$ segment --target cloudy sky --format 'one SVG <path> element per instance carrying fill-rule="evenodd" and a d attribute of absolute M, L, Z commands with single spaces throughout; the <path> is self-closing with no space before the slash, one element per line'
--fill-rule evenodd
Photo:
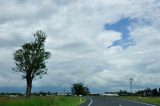
<path fill-rule="evenodd" d="M 22 44 L 34 40 L 33 35 L 37 30 L 42 30 L 47 34 L 46 49 L 52 53 L 52 57 L 47 62 L 48 70 L 48 74 L 41 79 L 34 80 L 33 85 L 34 87 L 46 89 L 49 88 L 53 89 L 58 87 L 61 88 L 70 87 L 72 83 L 81 82 L 90 87 L 92 91 L 98 92 L 109 91 L 116 91 L 120 89 L 129 89 L 129 78 L 134 78 L 133 86 L 134 90 L 141 89 L 148 87 L 160 87 L 160 9 L 160 0 L 85 0 L 1 0 L 0 3 L 0 88 L 7 88 L 11 89 L 16 87 L 18 88 L 25 87 L 25 80 L 21 80 L 21 73 L 12 72 L 12 68 L 14 67 L 13 54 Z"/>

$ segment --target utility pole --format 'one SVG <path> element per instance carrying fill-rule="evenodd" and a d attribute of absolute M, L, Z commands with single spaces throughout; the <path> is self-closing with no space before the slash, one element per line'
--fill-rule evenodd
<path fill-rule="evenodd" d="M 133 78 L 131 78 L 129 79 L 130 83 L 130 91 L 132 95 L 132 88 Z"/>

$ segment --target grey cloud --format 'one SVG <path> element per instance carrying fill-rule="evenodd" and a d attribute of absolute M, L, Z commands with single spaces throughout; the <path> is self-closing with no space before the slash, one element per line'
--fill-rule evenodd
<path fill-rule="evenodd" d="M 47 62 L 48 70 L 48 75 L 44 76 L 43 79 L 37 80 L 34 81 L 34 86 L 61 86 L 64 82 L 66 87 L 75 82 L 82 82 L 93 88 L 98 89 L 99 87 L 104 91 L 106 87 L 109 89 L 120 89 L 118 88 L 127 89 L 128 87 L 127 82 L 130 77 L 134 77 L 136 89 L 147 86 L 156 86 L 155 82 L 160 81 L 160 75 L 158 71 L 159 67 L 159 29 L 159 13 L 158 3 L 153 0 L 148 1 L 144 0 L 139 1 L 135 0 L 124 0 L 123 2 L 119 2 L 112 0 L 105 1 L 103 0 L 88 0 L 83 1 L 79 0 L 61 0 L 45 1 L 40 0 L 36 1 L 30 0 L 22 0 L 12 1 L 2 0 L 0 3 L 2 5 L 0 8 L 0 34 L 1 32 L 0 39 L 0 79 L 3 79 L 3 83 L 1 82 L 1 86 L 8 86 L 12 85 L 19 86 L 25 85 L 23 80 L 18 84 L 20 74 L 7 71 L 12 68 L 13 64 L 12 56 L 16 48 L 20 47 L 24 43 L 32 40 L 32 33 L 38 29 L 40 29 L 46 32 L 48 36 L 46 44 L 46 49 L 52 52 L 52 58 Z M 112 23 L 126 17 L 135 18 L 141 20 L 146 20 L 150 22 L 150 26 L 142 22 L 134 23 L 130 28 L 130 33 L 136 44 L 124 50 L 121 46 L 106 48 L 105 44 L 109 45 L 114 41 L 120 39 L 120 34 L 104 31 L 103 25 L 107 23 Z M 8 79 L 2 75 L 8 75 L 9 79 Z M 10 79 L 13 81 L 9 83 L 6 82 Z M 150 81 L 146 80 L 148 79 L 153 79 Z"/>
<path fill-rule="evenodd" d="M 11 48 L 16 47 L 23 44 L 24 42 L 25 44 L 25 40 L 19 36 L 16 36 L 12 39 L 6 39 L 0 38 L 0 48 Z M 13 34 L 13 36 L 14 36 L 14 35 Z"/>
<path fill-rule="evenodd" d="M 85 42 L 75 42 L 73 41 L 72 43 L 63 45 L 63 46 L 56 48 L 54 49 L 59 50 L 61 50 L 65 52 L 71 52 L 80 53 L 84 53 L 93 52 L 94 50 L 94 48 L 88 46 L 91 46 Z"/>
<path fill-rule="evenodd" d="M 0 12 L 0 17 L 1 15 L 0 19 L 0 23 L 3 24 L 10 22 L 19 21 L 27 21 L 28 23 L 39 22 L 39 21 L 48 19 L 52 16 L 56 14 L 57 11 L 55 11 L 57 7 L 56 5 L 51 5 L 50 3 L 46 4 L 45 5 L 43 1 L 38 1 L 34 3 L 35 2 L 31 1 L 30 2 L 29 4 L 28 1 L 25 1 L 21 2 L 23 1 L 19 2 L 23 4 L 17 4 L 16 2 L 12 1 L 12 2 L 8 4 L 7 0 L 5 4 L 4 5 L 9 9 L 5 9 L 2 6 L 1 9 L 4 10 L 3 9 L 5 10 Z"/>

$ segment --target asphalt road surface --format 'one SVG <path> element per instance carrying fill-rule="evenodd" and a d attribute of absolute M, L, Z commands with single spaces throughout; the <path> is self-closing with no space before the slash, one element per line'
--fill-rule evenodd
<path fill-rule="evenodd" d="M 83 104 L 79 106 L 157 106 L 155 105 L 147 104 L 138 102 L 132 101 L 121 99 L 110 97 L 106 97 L 96 96 L 98 97 L 94 96 L 96 97 L 87 97 L 87 101 Z"/>

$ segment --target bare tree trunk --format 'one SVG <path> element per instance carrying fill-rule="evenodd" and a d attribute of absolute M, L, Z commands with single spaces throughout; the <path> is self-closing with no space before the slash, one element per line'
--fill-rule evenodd
<path fill-rule="evenodd" d="M 32 83 L 32 79 L 26 79 L 27 84 L 26 89 L 26 96 L 29 97 L 31 96 Z"/>

